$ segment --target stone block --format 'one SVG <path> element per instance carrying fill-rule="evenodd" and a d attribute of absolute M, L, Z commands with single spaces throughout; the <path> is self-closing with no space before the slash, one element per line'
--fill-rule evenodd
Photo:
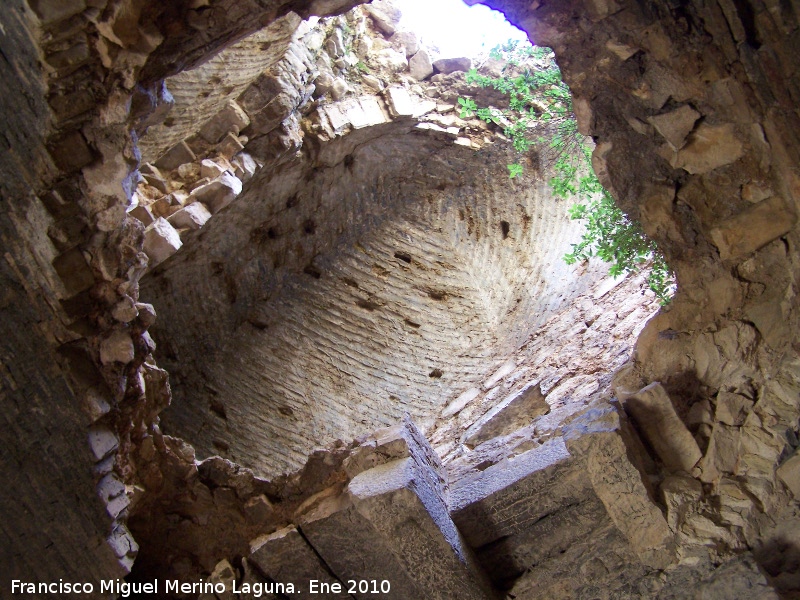
<path fill-rule="evenodd" d="M 242 182 L 236 177 L 227 172 L 225 172 L 217 179 L 201 186 L 193 190 L 190 196 L 190 201 L 202 201 L 213 215 L 231 203 L 242 191 Z"/>
<path fill-rule="evenodd" d="M 187 229 L 196 230 L 202 227 L 212 215 L 202 202 L 195 202 L 178 210 L 168 218 L 168 222 L 177 229 Z"/>
<path fill-rule="evenodd" d="M 689 105 L 684 105 L 675 110 L 648 118 L 649 121 L 660 135 L 665 138 L 672 148 L 677 151 L 681 149 L 685 143 L 686 138 L 693 129 L 696 122 L 701 115 Z"/>
<path fill-rule="evenodd" d="M 671 535 L 667 522 L 651 496 L 649 484 L 643 469 L 643 447 L 624 422 L 617 409 L 609 405 L 602 405 L 588 411 L 571 422 L 565 429 L 565 440 L 570 453 L 584 460 L 585 468 L 581 475 L 589 481 L 596 495 L 600 498 L 616 528 L 622 533 L 641 562 L 653 568 L 665 568 L 674 558 Z"/>
<path fill-rule="evenodd" d="M 418 81 L 422 81 L 431 76 L 434 71 L 433 64 L 429 55 L 425 49 L 421 49 L 409 59 L 409 67 L 411 76 Z"/>
<path fill-rule="evenodd" d="M 736 134 L 734 124 L 727 124 L 713 125 L 701 123 L 689 137 L 686 143 L 681 150 L 676 153 L 671 165 L 676 168 L 682 168 L 691 174 L 702 174 L 734 162 L 744 154 L 744 148 L 743 144 Z"/>
<path fill-rule="evenodd" d="M 133 342 L 129 330 L 119 329 L 114 331 L 100 343 L 100 360 L 105 365 L 111 364 L 116 362 L 124 364 L 128 364 L 133 360 L 135 355 Z"/>
<path fill-rule="evenodd" d="M 485 441 L 499 436 L 508 434 L 528 424 L 536 417 L 549 412 L 550 408 L 538 385 L 529 386 L 516 394 L 510 396 L 499 403 L 465 432 L 464 437 L 464 443 L 469 446 L 474 447 Z"/>
<path fill-rule="evenodd" d="M 459 57 L 455 58 L 445 58 L 439 59 L 433 62 L 433 67 L 437 73 L 448 74 L 461 71 L 465 72 L 470 70 L 472 67 L 472 62 L 470 58 L 464 57 Z"/>
<path fill-rule="evenodd" d="M 309 589 L 309 583 L 312 579 L 327 584 L 339 583 L 345 588 L 341 581 L 331 574 L 316 552 L 293 525 L 268 535 L 261 536 L 253 540 L 250 545 L 250 555 L 247 560 L 266 576 L 276 582 L 295 584 L 295 593 L 290 597 L 302 599 L 318 598 L 319 594 L 312 594 Z M 350 598 L 346 593 L 325 595 L 325 597 Z"/>
<path fill-rule="evenodd" d="M 199 135 L 210 144 L 216 144 L 222 140 L 228 133 L 232 132 L 237 135 L 246 127 L 250 124 L 250 119 L 241 107 L 234 100 L 229 100 L 223 109 L 205 123 L 199 132 Z"/>
<path fill-rule="evenodd" d="M 420 50 L 420 44 L 418 36 L 415 33 L 407 31 L 400 31 L 393 34 L 389 41 L 394 47 L 402 50 L 405 54 L 409 58 L 415 55 Z"/>
<path fill-rule="evenodd" d="M 216 147 L 216 151 L 230 161 L 235 155 L 243 150 L 244 146 L 238 137 L 229 132 Z"/>
<path fill-rule="evenodd" d="M 56 257 L 53 261 L 53 267 L 64 285 L 68 296 L 72 296 L 90 288 L 94 284 L 95 280 L 92 270 L 86 262 L 82 252 L 77 248 L 72 248 Z"/>
<path fill-rule="evenodd" d="M 129 214 L 140 221 L 140 222 L 146 226 L 150 225 L 154 222 L 155 218 L 150 208 L 139 203 L 136 207 L 129 211 Z"/>
<path fill-rule="evenodd" d="M 442 413 L 441 417 L 451 417 L 455 415 L 465 408 L 467 405 L 480 395 L 480 389 L 476 388 L 470 388 L 461 394 L 446 406 Z"/>
<path fill-rule="evenodd" d="M 739 460 L 740 432 L 739 428 L 725 425 L 721 423 L 714 423 L 706 452 L 699 466 L 702 472 L 699 478 L 706 483 L 712 483 L 719 480 L 721 474 L 736 472 Z"/>
<path fill-rule="evenodd" d="M 667 468 L 672 471 L 683 471 L 689 473 L 702 457 L 702 453 L 692 435 L 678 416 L 667 393 L 659 383 L 655 382 L 638 391 L 624 401 L 625 410 L 630 414 L 643 435 Z"/>
<path fill-rule="evenodd" d="M 254 158 L 248 152 L 241 152 L 234 157 L 231 162 L 235 169 L 235 175 L 243 182 L 249 181 L 254 175 L 259 168 Z"/>
<path fill-rule="evenodd" d="M 800 454 L 796 450 L 793 455 L 782 463 L 777 470 L 777 474 L 780 479 L 796 498 L 800 498 Z"/>
<path fill-rule="evenodd" d="M 104 425 L 95 425 L 90 428 L 88 438 L 90 448 L 96 461 L 100 461 L 118 448 L 119 444 L 119 439 L 114 431 Z"/>
<path fill-rule="evenodd" d="M 449 502 L 453 519 L 472 548 L 479 548 L 493 541 L 523 532 L 545 516 L 556 512 L 563 506 L 578 504 L 592 494 L 590 485 L 585 475 L 585 469 L 570 454 L 563 439 L 558 437 L 522 454 L 499 462 L 486 469 L 451 483 Z"/>
<path fill-rule="evenodd" d="M 387 0 L 374 0 L 369 4 L 365 5 L 365 9 L 372 19 L 379 30 L 389 35 L 394 34 L 402 15 L 401 11 L 394 3 Z"/>
<path fill-rule="evenodd" d="M 720 258 L 724 260 L 741 258 L 766 245 L 773 240 L 785 234 L 792 229 L 797 221 L 797 214 L 781 196 L 773 196 L 751 206 L 746 210 L 714 227 L 710 232 L 711 239 L 720 251 Z"/>
<path fill-rule="evenodd" d="M 350 483 L 345 493 L 325 500 L 301 520 L 301 530 L 318 553 L 341 579 L 389 580 L 393 594 L 397 598 L 466 599 L 483 599 L 495 597 L 490 585 L 475 563 L 449 516 L 441 492 L 429 483 L 439 476 L 423 472 L 427 469 L 412 456 L 384 464 L 360 473 Z"/>
<path fill-rule="evenodd" d="M 660 488 L 667 510 L 667 521 L 672 531 L 678 531 L 685 519 L 686 514 L 698 505 L 703 496 L 702 484 L 698 480 L 683 474 L 667 476 L 662 483 Z"/>
<path fill-rule="evenodd" d="M 226 170 L 216 162 L 210 159 L 203 159 L 200 164 L 200 177 L 207 177 L 210 179 L 214 179 L 222 175 Z"/>
<path fill-rule="evenodd" d="M 162 217 L 158 217 L 145 231 L 145 235 L 143 248 L 150 260 L 150 266 L 153 266 L 172 256 L 182 245 L 179 234 L 171 224 Z"/>
<path fill-rule="evenodd" d="M 172 171 L 184 164 L 191 163 L 196 160 L 196 156 L 185 141 L 181 141 L 170 149 L 155 162 L 155 166 L 166 171 Z"/>
<path fill-rule="evenodd" d="M 412 116 L 414 112 L 414 106 L 409 93 L 405 88 L 397 86 L 387 88 L 384 94 L 392 117 Z"/>

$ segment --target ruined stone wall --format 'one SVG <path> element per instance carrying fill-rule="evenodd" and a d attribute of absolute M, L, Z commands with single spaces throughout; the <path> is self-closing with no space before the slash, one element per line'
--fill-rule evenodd
<path fill-rule="evenodd" d="M 618 201 L 661 245 L 678 276 L 678 294 L 671 307 L 650 322 L 637 343 L 636 365 L 618 377 L 617 393 L 622 396 L 648 382 L 662 381 L 683 421 L 690 426 L 704 456 L 695 467 L 672 470 L 661 490 L 667 503 L 679 498 L 688 511 L 674 526 L 685 546 L 740 550 L 750 546 L 764 549 L 764 565 L 781 581 L 794 545 L 791 525 L 778 535 L 769 529 L 787 505 L 786 491 L 794 490 L 798 411 L 797 310 L 797 263 L 798 133 L 796 52 L 800 41 L 797 3 L 692 3 L 670 4 L 615 2 L 533 3 L 491 2 L 529 32 L 535 43 L 552 46 L 574 96 L 581 130 L 595 138 L 594 168 Z"/>
<path fill-rule="evenodd" d="M 794 589 L 795 527 L 791 496 L 798 492 L 796 309 L 798 160 L 797 86 L 798 14 L 796 3 L 741 2 L 658 4 L 626 2 L 498 3 L 538 43 L 553 46 L 573 94 L 582 130 L 596 137 L 595 169 L 617 199 L 662 245 L 679 278 L 680 295 L 645 330 L 638 345 L 637 362 L 616 381 L 620 398 L 652 381 L 663 381 L 677 429 L 653 427 L 647 413 L 637 422 L 656 459 L 651 482 L 677 542 L 684 567 L 751 549 L 776 586 L 789 593 Z M 161 118 L 170 101 L 159 81 L 201 63 L 221 49 L 294 8 L 300 15 L 344 9 L 336 3 L 317 2 L 312 6 L 242 3 L 193 8 L 183 4 L 53 2 L 5 3 L 2 9 L 3 79 L 12 91 L 2 95 L 4 148 L 0 168 L 4 207 L 0 220 L 3 249 L 3 401 L 6 411 L 3 507 L 3 565 L 12 565 L 14 576 L 44 580 L 66 577 L 113 577 L 130 568 L 137 548 L 123 523 L 137 504 L 165 516 L 194 468 L 192 449 L 161 435 L 155 419 L 169 400 L 166 374 L 152 364 L 152 310 L 139 302 L 137 282 L 145 266 L 140 225 L 124 217 L 138 160 L 134 139 Z M 227 476 L 214 482 L 223 530 L 232 510 Z M 285 154 L 295 150 L 294 125 L 281 133 Z M 702 458 L 692 467 L 681 459 L 697 454 Z M 677 584 L 689 590 L 698 579 L 688 578 Z M 208 572 L 215 557 L 206 556 L 201 567 Z"/>

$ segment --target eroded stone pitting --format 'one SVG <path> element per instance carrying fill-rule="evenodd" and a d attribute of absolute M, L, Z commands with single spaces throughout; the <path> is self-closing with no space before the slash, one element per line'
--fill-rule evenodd
<path fill-rule="evenodd" d="M 143 284 L 161 317 L 155 334 L 173 379 L 174 405 L 165 418 L 165 427 L 192 442 L 201 454 L 219 453 L 267 475 L 298 468 L 311 448 L 396 423 L 407 412 L 419 423 L 428 423 L 450 399 L 481 380 L 569 298 L 586 289 L 595 280 L 564 264 L 562 257 L 579 234 L 579 224 L 568 220 L 564 203 L 553 198 L 546 187 L 547 173 L 531 172 L 521 181 L 510 181 L 505 174 L 506 151 L 489 147 L 479 152 L 452 144 L 446 137 L 398 123 L 356 132 L 323 146 L 315 158 L 305 158 L 274 176 L 257 178 L 230 209 L 216 217 L 172 259 L 158 268 Z M 592 268 L 596 278 L 605 271 Z"/>

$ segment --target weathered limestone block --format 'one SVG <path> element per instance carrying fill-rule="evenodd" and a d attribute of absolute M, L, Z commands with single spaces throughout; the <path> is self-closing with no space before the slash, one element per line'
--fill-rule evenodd
<path fill-rule="evenodd" d="M 665 138 L 675 152 L 682 148 L 685 143 L 686 138 L 693 129 L 696 122 L 701 115 L 689 105 L 684 105 L 674 110 L 648 118 L 648 120 L 655 128 L 661 136 Z"/>
<path fill-rule="evenodd" d="M 643 450 L 624 425 L 619 414 L 615 408 L 608 406 L 589 410 L 571 423 L 565 433 L 565 440 L 570 454 L 585 459 L 585 470 L 581 475 L 588 478 L 594 491 L 603 503 L 611 519 L 643 563 L 656 568 L 663 568 L 673 560 L 672 540 L 668 525 L 660 510 L 652 500 L 640 466 L 631 462 Z"/>
<path fill-rule="evenodd" d="M 180 209 L 168 218 L 168 222 L 177 228 L 187 228 L 192 230 L 196 230 L 202 227 L 212 215 L 202 202 L 196 202 Z"/>
<path fill-rule="evenodd" d="M 397 86 L 387 88 L 385 95 L 390 112 L 393 117 L 410 116 L 414 114 L 414 106 L 408 91 L 404 88 Z"/>
<path fill-rule="evenodd" d="M 383 48 L 371 57 L 371 62 L 376 65 L 377 69 L 382 72 L 399 73 L 408 69 L 408 61 L 404 53 L 398 51 L 392 48 Z"/>
<path fill-rule="evenodd" d="M 226 169 L 215 161 L 210 159 L 203 159 L 200 164 L 200 177 L 207 177 L 210 179 L 214 179 L 222 175 Z"/>
<path fill-rule="evenodd" d="M 381 429 L 363 439 L 359 446 L 353 450 L 343 464 L 348 476 L 352 478 L 364 471 L 386 463 L 410 457 L 414 457 L 417 462 L 427 467 L 426 473 L 431 480 L 431 485 L 438 490 L 444 485 L 443 468 L 441 461 L 428 442 L 408 416 L 402 422 L 387 428 Z"/>
<path fill-rule="evenodd" d="M 505 399 L 499 403 L 467 430 L 464 435 L 464 443 L 472 447 L 490 439 L 510 433 L 528 424 L 536 417 L 549 412 L 550 408 L 543 395 L 538 384 L 529 386 L 518 393 Z"/>
<path fill-rule="evenodd" d="M 439 59 L 433 62 L 433 66 L 437 73 L 448 74 L 460 71 L 464 71 L 465 72 L 470 70 L 472 66 L 472 62 L 470 58 L 464 57 L 459 57 L 455 58 L 445 58 Z"/>
<path fill-rule="evenodd" d="M 258 169 L 258 165 L 253 157 L 248 152 L 240 152 L 230 161 L 235 170 L 234 174 L 243 182 L 247 182 L 251 179 Z"/>
<path fill-rule="evenodd" d="M 139 204 L 129 212 L 130 215 L 137 219 L 146 226 L 148 226 L 154 222 L 155 218 L 150 208 L 146 206 Z"/>
<path fill-rule="evenodd" d="M 693 510 L 703 497 L 702 484 L 695 478 L 682 474 L 666 476 L 660 487 L 667 510 L 667 521 L 671 531 L 678 531 L 685 520 L 687 514 Z"/>
<path fill-rule="evenodd" d="M 208 143 L 215 144 L 222 140 L 225 135 L 232 132 L 238 135 L 240 131 L 250 124 L 250 119 L 241 107 L 234 100 L 229 100 L 224 108 L 202 126 L 199 132 L 202 138 L 206 140 Z"/>
<path fill-rule="evenodd" d="M 131 362 L 134 358 L 134 345 L 129 331 L 121 329 L 116 329 L 100 343 L 100 359 L 103 364 L 110 364 L 116 362 L 127 364 Z"/>
<path fill-rule="evenodd" d="M 755 204 L 739 214 L 717 225 L 710 233 L 713 242 L 720 249 L 720 258 L 724 260 L 740 258 L 764 246 L 773 240 L 785 234 L 792 229 L 797 220 L 797 216 L 795 212 L 784 200 L 781 196 L 774 196 Z"/>
<path fill-rule="evenodd" d="M 659 382 L 654 382 L 624 400 L 624 406 L 666 467 L 672 471 L 682 470 L 689 473 L 702 457 L 702 453 L 693 437 L 676 413 L 671 401 Z"/>
<path fill-rule="evenodd" d="M 219 178 L 201 186 L 193 190 L 189 198 L 194 201 L 199 201 L 206 205 L 206 206 L 213 215 L 229 205 L 242 191 L 242 182 L 235 176 L 225 171 Z"/>
<path fill-rule="evenodd" d="M 450 417 L 455 415 L 465 408 L 470 402 L 480 395 L 480 390 L 477 388 L 471 388 L 462 393 L 446 406 L 442 413 L 442 417 Z"/>
<path fill-rule="evenodd" d="M 797 451 L 792 455 L 779 466 L 777 470 L 777 474 L 780 479 L 796 498 L 800 498 L 800 453 Z"/>
<path fill-rule="evenodd" d="M 409 59 L 409 67 L 411 76 L 418 81 L 422 81 L 431 76 L 434 71 L 432 62 L 428 53 L 425 49 L 421 49 Z"/>
<path fill-rule="evenodd" d="M 418 36 L 415 33 L 407 31 L 398 31 L 390 38 L 389 42 L 398 49 L 402 49 L 405 53 L 406 57 L 410 58 L 418 52 L 420 48 L 420 44 Z"/>
<path fill-rule="evenodd" d="M 738 427 L 731 427 L 721 423 L 716 423 L 713 427 L 706 453 L 699 465 L 701 472 L 700 478 L 703 482 L 710 483 L 718 480 L 722 474 L 736 472 L 739 459 L 740 431 Z"/>
<path fill-rule="evenodd" d="M 393 596 L 399 598 L 493 598 L 493 592 L 471 556 L 449 516 L 441 492 L 430 482 L 438 476 L 424 472 L 429 468 L 413 456 L 384 464 L 360 473 L 350 483 L 345 493 L 325 500 L 315 509 L 301 519 L 300 527 L 305 536 L 336 574 L 343 579 L 388 579 L 391 583 Z"/>
<path fill-rule="evenodd" d="M 196 155 L 183 140 L 165 152 L 155 163 L 155 167 L 169 171 L 176 169 L 181 165 L 191 163 L 196 160 Z"/>
<path fill-rule="evenodd" d="M 89 445 L 96 461 L 100 461 L 116 449 L 119 444 L 119 439 L 114 431 L 104 425 L 96 425 L 89 429 Z"/>
<path fill-rule="evenodd" d="M 585 476 L 585 471 L 568 451 L 563 438 L 554 438 L 541 446 L 493 465 L 486 469 L 451 484 L 449 502 L 453 519 L 472 548 L 479 548 L 498 539 L 520 533 L 547 515 L 557 512 L 561 507 L 577 504 L 591 495 L 590 483 Z"/>
<path fill-rule="evenodd" d="M 171 224 L 162 217 L 158 217 L 145 231 L 144 250 L 150 260 L 150 266 L 153 266 L 172 256 L 182 245 L 179 234 Z"/>
<path fill-rule="evenodd" d="M 309 592 L 309 582 L 313 579 L 326 584 L 341 583 L 336 577 L 331 575 L 320 558 L 293 525 L 270 534 L 259 537 L 251 542 L 250 554 L 247 560 L 265 575 L 274 581 L 294 585 L 295 593 L 290 597 L 302 599 L 318 598 L 320 594 L 314 595 Z M 334 598 L 350 598 L 346 593 L 329 595 Z"/>
<path fill-rule="evenodd" d="M 744 148 L 743 144 L 736 134 L 734 124 L 727 124 L 713 125 L 701 123 L 691 135 L 685 145 L 676 155 L 672 162 L 672 166 L 676 168 L 682 168 L 692 174 L 701 174 L 734 162 L 744 154 Z"/>
<path fill-rule="evenodd" d="M 372 18 L 378 28 L 386 34 L 391 35 L 395 33 L 398 24 L 401 18 L 401 11 L 394 3 L 387 0 L 374 0 L 369 4 L 365 5 L 365 10 Z"/>
<path fill-rule="evenodd" d="M 228 133 L 216 147 L 216 151 L 230 161 L 235 155 L 243 150 L 244 146 L 241 140 L 237 136 L 232 133 Z"/>

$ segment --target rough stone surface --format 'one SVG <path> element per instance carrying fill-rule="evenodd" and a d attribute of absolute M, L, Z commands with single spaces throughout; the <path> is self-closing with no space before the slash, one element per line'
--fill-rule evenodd
<path fill-rule="evenodd" d="M 472 63 L 471 59 L 464 57 L 460 57 L 458 58 L 444 58 L 433 61 L 433 67 L 436 72 L 444 74 L 449 74 L 460 71 L 466 72 L 472 67 Z"/>
<path fill-rule="evenodd" d="M 171 383 L 210 414 L 192 418 L 187 430 L 209 431 L 205 452 L 230 452 L 240 418 L 214 362 L 225 350 L 257 347 L 257 335 L 277 339 L 266 351 L 291 357 L 270 370 L 249 355 L 228 370 L 290 373 L 268 393 L 261 440 L 313 420 L 299 410 L 303 403 L 349 407 L 357 431 L 394 422 L 407 408 L 434 403 L 420 414 L 428 423 L 465 390 L 479 389 L 450 425 L 436 424 L 437 449 L 463 468 L 542 446 L 589 395 L 606 393 L 606 374 L 570 374 L 562 361 L 570 343 L 613 328 L 588 305 L 566 311 L 566 300 L 582 290 L 563 291 L 564 273 L 503 255 L 521 238 L 526 215 L 540 247 L 563 253 L 520 192 L 547 180 L 545 172 L 495 193 L 503 176 L 475 172 L 478 147 L 481 161 L 506 161 L 492 126 L 423 120 L 401 133 L 406 145 L 367 145 L 377 159 L 370 163 L 360 144 L 401 132 L 388 116 L 371 131 L 356 118 L 331 129 L 310 102 L 314 73 L 325 70 L 353 85 L 352 100 L 370 94 L 353 71 L 357 55 L 382 79 L 451 106 L 464 92 L 448 74 L 424 84 L 410 81 L 405 59 L 362 11 L 298 29 L 303 17 L 347 11 L 349 3 L 330 0 L 284 4 L 218 2 L 172 10 L 148 1 L 110 4 L 8 0 L 0 16 L 2 108 L 0 174 L 2 259 L 0 263 L 3 431 L 2 560 L 13 579 L 89 581 L 167 573 L 186 580 L 240 576 L 224 565 L 247 554 L 249 539 L 287 525 L 290 508 L 270 511 L 260 498 L 295 499 L 345 482 L 335 452 L 313 458 L 302 474 L 266 483 L 219 459 L 196 465 L 191 445 L 161 433 L 158 414 L 170 403 L 170 384 L 153 362 L 152 313 L 143 311 L 124 326 L 134 346 L 134 360 L 101 362 L 101 343 L 123 326 L 113 313 L 123 297 L 202 297 L 204 305 L 184 313 L 219 315 L 219 326 L 160 310 L 175 333 L 156 335 L 166 359 L 181 365 L 187 355 L 183 331 L 206 357 L 194 372 L 174 370 Z M 541 3 L 491 0 L 541 44 L 553 46 L 585 131 L 597 141 L 594 165 L 618 203 L 657 240 L 681 282 L 677 296 L 641 333 L 632 368 L 637 387 L 660 380 L 681 420 L 699 404 L 689 430 L 705 454 L 693 483 L 669 475 L 640 451 L 642 479 L 668 497 L 681 562 L 656 574 L 635 555 L 621 515 L 644 515 L 641 496 L 610 485 L 631 470 L 608 470 L 626 436 L 606 431 L 610 454 L 586 454 L 592 484 L 610 520 L 591 537 L 578 538 L 545 568 L 519 576 L 513 559 L 491 562 L 517 597 L 770 597 L 772 585 L 786 598 L 797 593 L 796 516 L 787 486 L 798 423 L 796 198 L 798 189 L 797 11 L 790 4 L 684 2 L 678 9 L 626 1 Z M 185 279 L 167 276 L 138 290 L 146 265 L 144 225 L 125 215 L 138 181 L 139 151 L 150 163 L 181 141 L 198 158 L 224 151 L 196 134 L 198 128 L 249 89 L 241 105 L 252 123 L 235 137 L 267 170 L 250 181 L 276 205 L 259 204 L 238 223 L 250 246 L 241 256 L 205 225 L 218 250 L 193 249 L 208 265 Z M 552 410 L 526 427 L 468 450 L 457 444 L 458 434 L 524 382 L 540 379 Z M 148 173 L 136 192 L 159 218 L 178 212 L 197 181 L 185 181 L 155 163 L 163 176 Z M 583 361 L 625 362 L 610 348 L 629 348 L 609 333 L 607 345 L 571 346 Z M 87 453 L 86 428 L 98 417 L 119 444 Z M 545 322 L 562 327 L 554 358 L 538 354 L 535 334 Z M 281 465 L 300 464 L 316 442 L 298 433 Z M 549 521 L 557 527 L 594 520 L 595 502 Z M 417 162 L 400 164 L 406 188 L 373 165 L 415 154 Z M 126 484 L 126 493 L 97 495 L 94 484 L 112 474 Z M 403 202 L 417 201 L 407 228 L 385 210 Z M 481 385 L 512 356 L 517 367 L 491 387 Z M 441 216 L 451 209 L 458 235 L 445 240 Z M 321 50 L 336 28 L 342 38 L 333 58 Z M 320 439 L 351 431 L 335 422 L 330 431 L 315 425 Z M 322 202 L 296 211 L 325 189 L 337 190 Z M 464 281 L 482 281 L 480 294 L 466 294 Z M 309 310 L 293 312 L 293 297 L 307 298 Z M 293 184 L 316 171 L 317 188 Z M 372 213 L 362 198 L 385 194 Z M 340 360 L 356 347 L 366 361 Z M 669 129 L 657 120 L 680 109 Z M 528 330 L 514 314 L 536 315 Z M 367 331 L 354 326 L 351 312 L 370 324 Z M 274 314 L 301 329 L 275 327 Z M 186 286 L 193 276 L 213 291 Z M 293 160 L 308 160 L 308 171 L 293 169 Z M 346 341 L 319 333 L 346 330 Z M 531 242 L 511 257 L 533 255 Z M 507 193 L 515 198 L 514 206 L 496 200 Z M 295 367 L 315 355 L 316 367 Z M 291 265 L 299 281 L 276 265 Z M 633 309 L 623 320 L 644 318 Z"/>

